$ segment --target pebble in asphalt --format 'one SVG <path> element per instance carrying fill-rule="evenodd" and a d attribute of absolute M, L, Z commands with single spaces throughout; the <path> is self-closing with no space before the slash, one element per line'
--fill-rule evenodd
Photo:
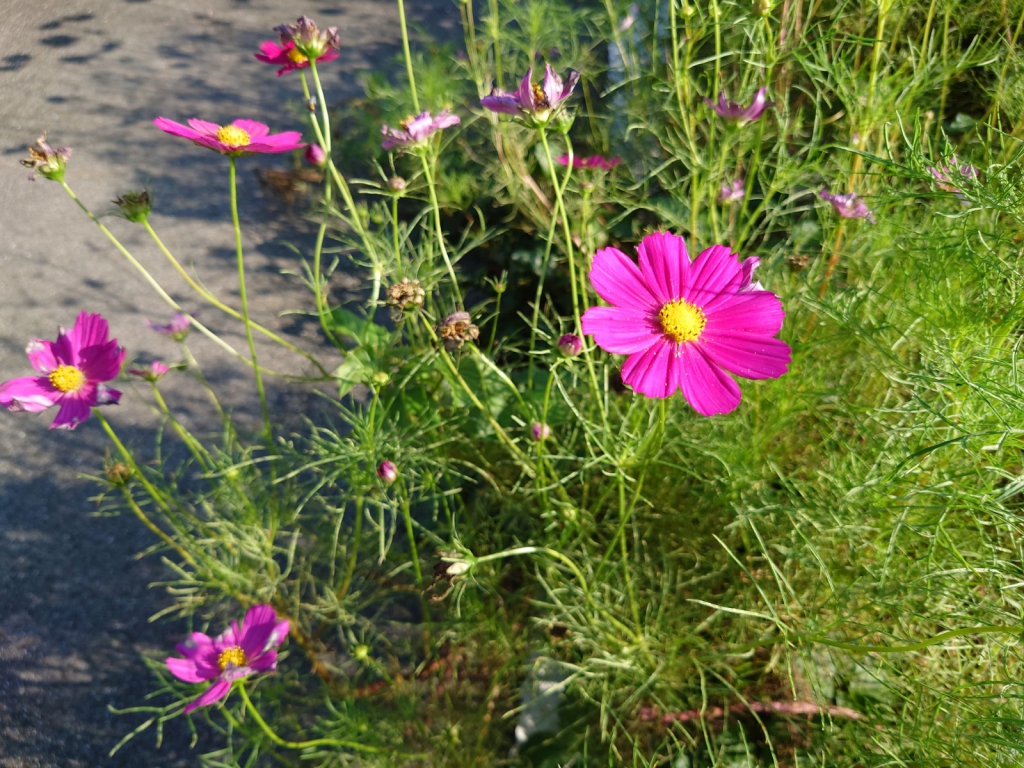
<path fill-rule="evenodd" d="M 23 349 L 30 337 L 49 338 L 84 309 L 105 313 L 122 344 L 141 359 L 176 358 L 174 346 L 145 329 L 144 318 L 167 319 L 171 313 L 54 182 L 30 181 L 18 161 L 43 128 L 54 144 L 75 148 L 67 178 L 79 196 L 97 211 L 109 211 L 115 195 L 146 185 L 156 193 L 157 207 L 151 221 L 169 246 L 216 294 L 237 306 L 232 229 L 227 204 L 227 165 L 223 158 L 161 133 L 150 122 L 160 114 L 181 121 L 196 116 L 223 123 L 242 116 L 263 120 L 276 131 L 299 127 L 281 104 L 296 97 L 298 83 L 251 58 L 260 41 L 273 38 L 272 28 L 307 12 L 322 25 L 339 25 L 344 43 L 341 59 L 324 68 L 329 99 L 358 95 L 357 73 L 391 62 L 399 43 L 396 7 L 387 0 L 315 0 L 307 7 L 285 0 L 0 0 L 0 381 L 30 373 Z M 93 420 L 71 433 L 47 430 L 51 415 L 0 413 L 0 768 L 163 767 L 197 765 L 184 722 L 171 722 L 159 751 L 150 732 L 133 741 L 112 759 L 106 752 L 143 717 L 112 715 L 107 708 L 140 704 L 152 681 L 139 656 L 166 654 L 184 630 L 181 622 L 146 620 L 171 602 L 163 590 L 146 586 L 167 576 L 157 559 L 134 557 L 153 541 L 137 522 L 127 517 L 95 517 L 94 485 L 78 476 L 99 471 L 106 441 Z M 281 311 L 308 307 L 308 295 L 298 281 L 280 273 L 298 266 L 285 241 L 309 246 L 309 226 L 262 196 L 251 169 L 264 161 L 252 158 L 240 162 L 240 203 L 246 234 L 250 302 L 257 320 L 315 350 L 318 338 L 313 325 Z M 256 397 L 242 367 L 200 339 L 193 350 L 231 406 L 251 412 Z M 108 224 L 186 308 L 200 307 L 140 229 L 112 216 Z M 155 420 L 145 390 L 126 388 L 123 404 L 107 412 L 121 435 L 140 447 L 153 444 Z M 411 21 L 437 36 L 457 35 L 458 7 L 447 0 L 413 0 L 407 3 Z M 167 400 L 198 429 L 209 415 L 203 396 L 181 375 L 165 379 Z M 239 327 L 207 308 L 200 316 L 239 350 L 246 345 Z M 275 347 L 260 347 L 261 362 L 278 369 L 296 365 Z M 303 396 L 276 385 L 270 394 L 274 403 L 302 408 Z M 359 289 L 340 276 L 335 291 Z M 217 745 L 201 738 L 199 750 Z"/>

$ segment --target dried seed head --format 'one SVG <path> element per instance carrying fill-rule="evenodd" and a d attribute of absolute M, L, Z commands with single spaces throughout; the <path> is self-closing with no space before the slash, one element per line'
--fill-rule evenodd
<path fill-rule="evenodd" d="M 151 210 L 152 202 L 147 190 L 139 192 L 131 191 L 124 194 L 112 201 L 119 209 L 122 216 L 129 221 L 137 223 L 145 222 Z"/>
<path fill-rule="evenodd" d="M 387 291 L 387 304 L 400 311 L 417 309 L 424 303 L 425 293 L 418 280 L 412 280 L 404 278 L 399 282 L 390 286 Z"/>
<path fill-rule="evenodd" d="M 446 350 L 451 352 L 461 348 L 466 340 L 476 340 L 479 336 L 479 328 L 471 322 L 471 317 L 468 312 L 455 312 L 446 318 L 439 328 L 439 334 L 444 343 Z"/>
<path fill-rule="evenodd" d="M 126 464 L 121 462 L 106 464 L 105 471 L 108 480 L 115 486 L 122 486 L 126 484 L 133 474 L 133 470 Z"/>

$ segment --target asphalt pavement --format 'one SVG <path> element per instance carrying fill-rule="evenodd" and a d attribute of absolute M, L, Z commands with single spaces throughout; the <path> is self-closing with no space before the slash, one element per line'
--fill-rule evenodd
<path fill-rule="evenodd" d="M 145 328 L 145 318 L 167 321 L 172 313 L 53 181 L 27 181 L 28 171 L 17 163 L 44 129 L 53 145 L 73 147 L 66 181 L 95 212 L 108 214 L 117 195 L 146 186 L 157 200 L 151 221 L 166 243 L 220 298 L 238 307 L 225 158 L 159 132 L 150 122 L 159 115 L 182 121 L 195 116 L 222 124 L 244 116 L 270 124 L 273 131 L 300 128 L 287 103 L 298 101 L 298 83 L 251 57 L 275 26 L 307 13 L 324 26 L 339 25 L 343 42 L 341 59 L 323 68 L 329 99 L 338 102 L 360 94 L 359 75 L 373 66 L 391 66 L 400 42 L 396 8 L 390 0 L 346 0 L 302 5 L 289 0 L 0 0 L 0 381 L 32 373 L 23 350 L 29 338 L 51 338 L 83 310 L 105 314 L 117 339 L 139 360 L 178 360 L 175 345 Z M 51 414 L 0 413 L 0 768 L 169 767 L 198 765 L 184 722 L 170 722 L 160 750 L 145 732 L 111 759 L 106 752 L 145 717 L 108 712 L 140 704 L 153 683 L 140 658 L 169 653 L 184 630 L 181 622 L 148 619 L 171 603 L 163 588 L 148 586 L 167 576 L 158 560 L 135 556 L 154 541 L 134 518 L 97 516 L 96 485 L 80 476 L 100 472 L 107 442 L 93 419 L 72 432 L 50 431 Z M 289 157 L 240 160 L 240 196 L 253 318 L 321 354 L 315 322 L 287 310 L 309 309 L 310 294 L 290 272 L 300 269 L 290 244 L 308 250 L 312 227 L 301 212 L 260 187 L 253 171 L 257 166 L 286 168 Z M 245 369 L 200 338 L 193 351 L 229 406 L 243 415 L 255 413 L 255 391 Z M 138 226 L 109 215 L 104 221 L 178 301 L 190 310 L 202 307 Z M 123 403 L 106 411 L 121 436 L 144 451 L 153 444 L 157 421 L 144 388 L 124 387 Z M 169 376 L 163 389 L 173 408 L 200 433 L 211 420 L 206 397 L 185 375 Z M 406 0 L 410 20 L 437 36 L 457 34 L 458 8 L 451 0 Z M 199 316 L 238 350 L 246 348 L 242 329 L 208 307 Z M 274 381 L 269 396 L 276 409 L 303 410 L 309 393 Z M 261 344 L 260 356 L 268 367 L 298 372 L 302 367 L 284 350 Z M 334 292 L 359 292 L 359 276 L 338 274 Z M 201 735 L 197 751 L 218 746 Z"/>

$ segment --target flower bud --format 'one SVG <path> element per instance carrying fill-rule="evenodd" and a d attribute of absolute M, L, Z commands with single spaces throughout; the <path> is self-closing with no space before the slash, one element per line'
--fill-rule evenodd
<path fill-rule="evenodd" d="M 407 184 L 404 178 L 395 175 L 388 180 L 388 186 L 392 191 L 397 193 L 402 192 L 406 189 Z"/>
<path fill-rule="evenodd" d="M 156 382 L 170 370 L 170 367 L 161 361 L 155 361 L 145 368 L 135 368 L 129 369 L 129 373 L 150 382 Z"/>
<path fill-rule="evenodd" d="M 36 141 L 35 145 L 28 148 L 29 157 L 21 161 L 22 165 L 29 167 L 32 171 L 29 176 L 29 180 L 33 180 L 37 171 L 47 179 L 57 181 L 63 181 L 66 164 L 70 157 L 72 152 L 71 148 L 63 147 L 52 148 L 46 141 L 46 131 Z"/>
<path fill-rule="evenodd" d="M 389 460 L 384 460 L 378 465 L 377 472 L 378 477 L 386 483 L 391 484 L 397 480 L 398 476 L 398 471 L 396 465 Z"/>
<path fill-rule="evenodd" d="M 755 9 L 755 13 L 763 17 L 770 15 L 772 8 L 772 0 L 755 0 L 754 5 Z"/>
<path fill-rule="evenodd" d="M 130 479 L 133 473 L 131 467 L 122 462 L 116 462 L 105 465 L 105 475 L 112 485 L 120 487 L 125 485 Z"/>
<path fill-rule="evenodd" d="M 537 441 L 543 440 L 549 438 L 551 434 L 551 428 L 545 423 L 535 422 L 531 428 L 531 435 L 534 440 Z"/>
<path fill-rule="evenodd" d="M 310 143 L 305 152 L 305 158 L 307 162 L 315 167 L 322 168 L 327 164 L 327 156 L 325 151 L 317 143 Z"/>
<path fill-rule="evenodd" d="M 112 201 L 119 209 L 122 216 L 129 221 L 137 223 L 142 223 L 146 221 L 151 210 L 151 200 L 147 190 L 139 192 L 131 191 L 126 193 Z"/>
<path fill-rule="evenodd" d="M 581 353 L 583 345 L 581 338 L 574 334 L 564 334 L 558 339 L 557 346 L 561 353 L 567 357 L 576 357 Z"/>

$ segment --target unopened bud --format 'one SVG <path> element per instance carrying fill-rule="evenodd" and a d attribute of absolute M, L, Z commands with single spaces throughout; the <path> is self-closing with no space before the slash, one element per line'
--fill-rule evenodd
<path fill-rule="evenodd" d="M 395 192 L 403 192 L 406 188 L 407 184 L 404 178 L 395 175 L 388 180 L 388 187 Z"/>
<path fill-rule="evenodd" d="M 304 155 L 307 162 L 315 167 L 322 168 L 327 164 L 327 156 L 325 151 L 318 144 L 312 143 L 307 148 Z"/>
<path fill-rule="evenodd" d="M 772 0 L 755 0 L 754 5 L 755 9 L 755 13 L 763 17 L 767 17 L 771 13 L 772 7 Z"/>
<path fill-rule="evenodd" d="M 577 357 L 581 352 L 583 347 L 583 343 L 579 336 L 572 334 L 565 334 L 558 339 L 557 346 L 561 353 L 567 357 Z"/>
<path fill-rule="evenodd" d="M 151 198 L 146 190 L 140 192 L 130 191 L 115 199 L 113 202 L 119 209 L 122 216 L 129 221 L 137 223 L 142 223 L 146 221 L 151 210 Z"/>
<path fill-rule="evenodd" d="M 396 465 L 389 460 L 384 460 L 379 465 L 377 469 L 377 474 L 379 478 L 388 484 L 394 483 L 398 477 L 398 471 Z"/>
<path fill-rule="evenodd" d="M 108 479 L 114 486 L 122 486 L 126 484 L 134 473 L 130 466 L 122 462 L 116 462 L 105 466 L 105 473 Z"/>
<path fill-rule="evenodd" d="M 537 441 L 543 440 L 549 438 L 551 434 L 551 428 L 545 423 L 535 422 L 531 428 L 531 435 L 534 440 Z"/>

